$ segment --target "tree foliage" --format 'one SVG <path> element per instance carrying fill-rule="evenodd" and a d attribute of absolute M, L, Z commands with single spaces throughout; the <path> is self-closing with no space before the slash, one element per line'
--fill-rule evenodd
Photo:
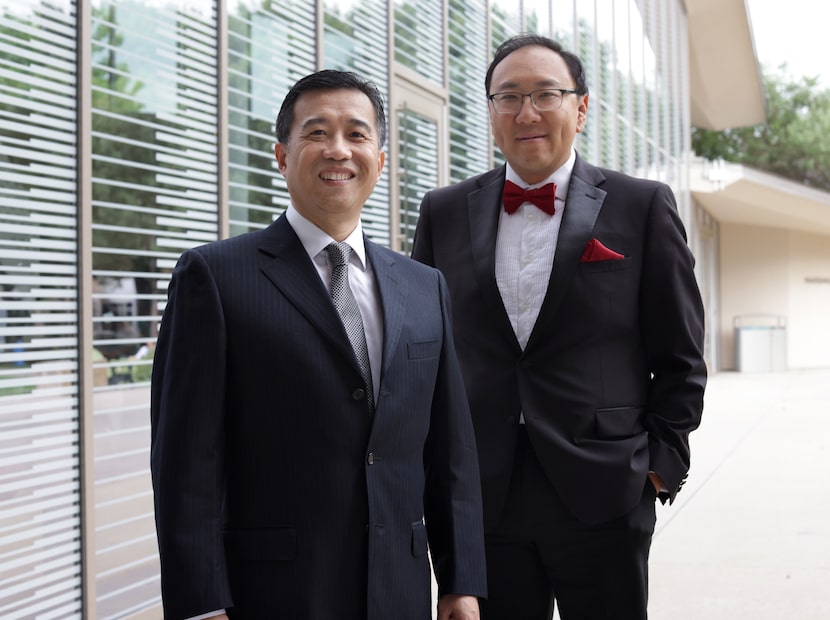
<path fill-rule="evenodd" d="M 782 65 L 776 72 L 765 75 L 764 82 L 766 90 L 767 122 L 761 125 L 716 131 L 692 128 L 692 147 L 698 155 L 711 160 L 720 159 L 743 164 L 793 180 L 818 189 L 830 190 L 830 142 L 826 137 L 830 132 L 830 91 L 820 88 L 818 78 L 804 77 L 795 80 L 787 75 L 786 65 Z"/>

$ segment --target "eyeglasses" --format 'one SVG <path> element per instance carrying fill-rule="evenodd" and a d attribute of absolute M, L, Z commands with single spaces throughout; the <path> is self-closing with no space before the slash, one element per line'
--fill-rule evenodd
<path fill-rule="evenodd" d="M 525 97 L 529 97 L 535 108 L 540 111 L 550 111 L 559 109 L 566 94 L 577 93 L 575 89 L 540 89 L 527 94 L 516 92 L 502 92 L 489 95 L 488 98 L 497 114 L 518 114 L 523 106 Z"/>

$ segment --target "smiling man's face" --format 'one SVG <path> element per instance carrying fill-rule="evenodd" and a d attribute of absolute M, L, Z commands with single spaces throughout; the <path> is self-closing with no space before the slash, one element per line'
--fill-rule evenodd
<path fill-rule="evenodd" d="M 524 98 L 521 110 L 515 114 L 499 114 L 489 105 L 491 128 L 495 141 L 512 167 L 524 181 L 530 184 L 542 181 L 565 163 L 570 155 L 575 136 L 584 129 L 588 105 L 588 95 L 566 94 L 559 110 L 538 111 L 528 97 Z M 549 88 L 573 89 L 575 85 L 564 59 L 554 51 L 542 46 L 531 45 L 516 50 L 503 59 L 493 70 L 489 95 L 507 91 L 527 94 L 540 89 Z"/>
<path fill-rule="evenodd" d="M 349 89 L 329 90 L 315 90 L 304 93 L 297 98 L 288 144 L 277 143 L 275 150 L 279 168 L 285 178 L 293 205 L 303 216 L 336 239 L 341 240 L 356 226 L 362 208 L 378 181 L 386 156 L 380 149 L 375 111 L 369 98 L 359 90 Z"/>

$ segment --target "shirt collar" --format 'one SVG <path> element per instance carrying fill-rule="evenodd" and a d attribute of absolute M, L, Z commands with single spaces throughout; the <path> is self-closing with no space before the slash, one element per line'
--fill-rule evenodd
<path fill-rule="evenodd" d="M 330 244 L 334 239 L 329 235 L 307 219 L 291 204 L 286 211 L 286 216 L 309 256 L 312 260 Z M 356 227 L 344 241 L 352 248 L 353 253 L 359 260 L 362 269 L 366 270 L 366 256 L 361 223 L 359 219 Z"/>
<path fill-rule="evenodd" d="M 506 167 L 506 179 L 516 184 L 524 189 L 534 189 L 549 183 L 555 183 L 557 188 L 556 197 L 559 200 L 563 200 L 567 193 L 568 188 L 576 157 L 576 150 L 572 148 L 569 158 L 564 164 L 545 179 L 538 183 L 533 184 L 529 184 L 523 180 L 507 162 Z"/>

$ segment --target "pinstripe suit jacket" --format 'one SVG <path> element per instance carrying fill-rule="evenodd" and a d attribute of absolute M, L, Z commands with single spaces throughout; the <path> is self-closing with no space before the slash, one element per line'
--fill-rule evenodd
<path fill-rule="evenodd" d="M 366 247 L 383 304 L 384 338 L 381 378 L 374 416 L 368 415 L 359 368 L 341 323 L 324 286 L 295 233 L 283 216 L 268 228 L 184 252 L 174 272 L 156 350 L 152 386 L 152 470 L 165 618 L 181 618 L 225 607 L 233 618 L 319 620 L 430 619 L 429 544 L 441 593 L 485 594 L 485 578 L 478 465 L 469 411 L 451 335 L 446 286 L 440 272 L 367 241 Z"/>

